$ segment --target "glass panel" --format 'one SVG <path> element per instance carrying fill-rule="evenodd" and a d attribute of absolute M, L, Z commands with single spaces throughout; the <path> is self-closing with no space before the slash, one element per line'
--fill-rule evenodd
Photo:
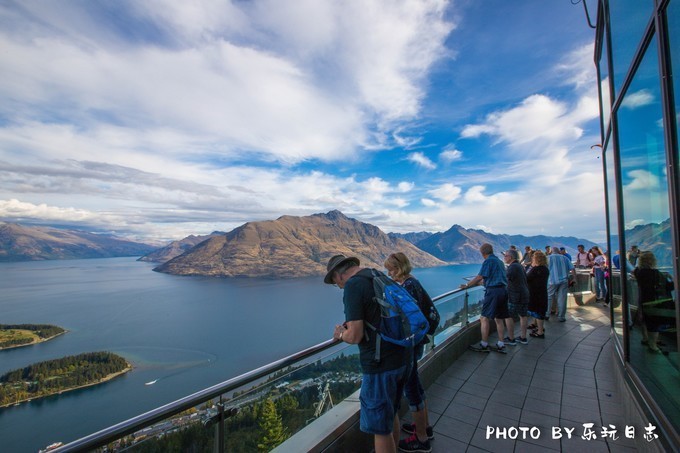
<path fill-rule="evenodd" d="M 117 442 L 112 447 L 134 452 L 180 452 L 185 451 L 212 452 L 220 419 L 224 418 L 223 431 L 225 451 L 269 451 L 328 411 L 360 388 L 361 377 L 357 346 L 340 345 L 335 351 L 289 367 L 271 375 L 257 383 L 247 385 L 216 400 L 210 401 L 146 428 Z"/>
<path fill-rule="evenodd" d="M 628 0 L 617 0 L 609 2 L 613 66 L 612 73 L 615 84 L 615 96 L 619 95 L 621 86 L 624 80 L 634 56 L 635 52 L 653 12 L 654 6 L 654 1 Z M 647 7 L 640 7 L 644 3 Z"/>
<path fill-rule="evenodd" d="M 617 269 L 622 263 L 621 255 L 619 248 L 618 223 L 618 211 L 616 199 L 616 184 L 614 166 L 614 156 L 612 151 L 611 141 L 606 153 L 607 195 L 608 196 L 610 232 L 611 233 L 610 242 L 611 246 L 614 251 L 614 257 L 619 253 L 619 259 L 612 259 L 614 264 L 618 262 L 619 266 L 612 266 Z M 612 322 L 615 332 L 621 343 L 623 342 L 623 328 L 622 305 L 621 287 L 622 283 L 621 278 L 621 273 L 616 269 L 613 269 L 610 280 L 610 289 L 612 304 Z"/>
<path fill-rule="evenodd" d="M 677 362 L 676 323 L 673 296 L 667 292 L 665 280 L 673 262 L 670 228 L 669 204 L 664 140 L 656 39 L 653 39 L 617 113 L 619 128 L 625 227 L 625 249 L 630 250 L 635 245 L 642 251 L 636 259 L 635 280 L 630 283 L 630 308 L 637 325 L 630 332 L 630 361 L 654 399 L 675 424 L 680 424 L 680 393 L 677 386 L 680 375 Z M 658 341 L 662 342 L 661 350 L 657 349 Z"/>
<path fill-rule="evenodd" d="M 674 86 L 676 121 L 676 130 L 680 132 L 680 76 L 678 76 L 680 73 L 680 2 L 676 0 L 669 4 L 667 11 L 667 17 L 669 33 L 671 60 L 671 64 L 675 75 L 674 80 Z M 678 153 L 677 147 L 674 152 Z"/>
<path fill-rule="evenodd" d="M 600 75 L 600 93 L 602 105 L 602 129 L 605 133 L 605 136 L 610 127 L 609 123 L 611 115 L 611 101 L 612 97 L 610 92 L 609 83 L 608 50 L 609 52 L 606 39 L 602 39 L 602 50 L 600 60 L 598 63 Z M 606 37 L 606 29 L 602 35 Z"/>

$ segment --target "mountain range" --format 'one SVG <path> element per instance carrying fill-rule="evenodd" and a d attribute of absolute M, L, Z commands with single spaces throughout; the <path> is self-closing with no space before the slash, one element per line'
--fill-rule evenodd
<path fill-rule="evenodd" d="M 225 233 L 216 231 L 208 235 L 198 235 L 200 236 L 191 235 L 180 240 L 173 241 L 169 244 L 153 251 L 139 258 L 139 261 L 163 263 L 186 252 L 195 246 L 212 237 L 227 234 Z"/>
<path fill-rule="evenodd" d="M 14 223 L 0 222 L 0 262 L 15 261 L 31 261 L 65 259 L 98 258 L 129 256 L 137 256 L 148 253 L 154 250 L 154 246 L 129 241 L 108 235 L 91 233 L 82 231 L 59 229 L 51 227 L 25 226 Z"/>
<path fill-rule="evenodd" d="M 285 278 L 318 275 L 326 273 L 326 264 L 333 255 L 340 254 L 358 257 L 363 265 L 382 269 L 384 260 L 391 252 L 402 251 L 407 254 L 415 267 L 431 267 L 447 264 L 441 260 L 423 251 L 401 238 L 390 237 L 375 226 L 348 218 L 338 210 L 303 217 L 283 216 L 275 220 L 254 222 L 249 222 L 223 235 L 213 236 L 180 255 L 156 267 L 155 271 L 179 275 L 205 275 L 230 277 L 239 276 Z"/>
<path fill-rule="evenodd" d="M 283 216 L 275 220 L 249 222 L 227 233 L 217 231 L 207 235 L 192 235 L 159 248 L 150 245 L 131 242 L 105 235 L 46 227 L 25 226 L 12 223 L 0 223 L 0 261 L 13 261 L 84 258 L 143 255 L 139 260 L 161 263 L 154 269 L 160 272 L 182 275 L 292 277 L 324 274 L 327 260 L 333 255 L 339 253 L 358 256 L 364 265 L 381 268 L 385 258 L 392 252 L 402 251 L 410 257 L 415 267 L 429 267 L 455 263 L 480 263 L 482 258 L 478 251 L 480 244 L 487 242 L 493 245 L 497 254 L 515 244 L 521 251 L 526 245 L 541 249 L 548 245 L 564 246 L 574 257 L 576 245 L 583 244 L 588 248 L 596 244 L 590 241 L 573 237 L 532 236 L 495 234 L 454 224 L 448 231 L 438 233 L 418 232 L 403 234 L 382 232 L 378 227 L 349 218 L 338 210 L 304 217 Z M 670 252 L 670 220 L 657 224 L 640 225 L 626 232 L 627 243 L 639 245 L 641 249 L 653 250 L 657 255 L 660 265 L 666 261 Z"/>

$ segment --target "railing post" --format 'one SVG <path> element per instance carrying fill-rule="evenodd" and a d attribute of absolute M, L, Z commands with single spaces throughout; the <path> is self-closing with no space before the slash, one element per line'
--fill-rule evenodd
<path fill-rule="evenodd" d="M 224 453 L 224 422 L 225 418 L 224 413 L 224 405 L 220 398 L 220 402 L 217 403 L 218 412 L 217 421 L 215 425 L 215 430 L 214 453 Z"/>
<path fill-rule="evenodd" d="M 469 295 L 467 289 L 465 292 L 463 312 L 465 321 L 465 325 L 466 327 L 469 323 L 468 307 L 468 303 Z"/>

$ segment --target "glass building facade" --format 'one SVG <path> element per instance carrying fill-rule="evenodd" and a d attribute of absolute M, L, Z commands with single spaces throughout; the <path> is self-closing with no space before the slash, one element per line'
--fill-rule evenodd
<path fill-rule="evenodd" d="M 595 59 L 598 75 L 601 116 L 602 154 L 607 216 L 608 248 L 612 257 L 618 253 L 619 268 L 610 272 L 611 316 L 619 364 L 627 386 L 636 398 L 636 403 L 661 430 L 668 447 L 677 452 L 680 447 L 680 357 L 678 351 L 678 314 L 677 293 L 680 265 L 680 206 L 678 141 L 680 85 L 680 0 L 598 0 L 597 6 Z"/>

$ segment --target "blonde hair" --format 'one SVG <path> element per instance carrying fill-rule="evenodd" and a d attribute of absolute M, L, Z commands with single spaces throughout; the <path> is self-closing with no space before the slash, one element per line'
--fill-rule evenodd
<path fill-rule="evenodd" d="M 532 255 L 532 266 L 547 266 L 547 258 L 544 252 L 540 250 L 535 250 L 533 254 Z"/>
<path fill-rule="evenodd" d="M 410 274 L 412 270 L 412 266 L 408 258 L 405 254 L 401 252 L 397 252 L 389 255 L 384 264 L 386 268 L 391 268 L 395 269 L 394 276 L 397 279 L 404 279 Z"/>
<path fill-rule="evenodd" d="M 639 268 L 650 269 L 656 268 L 657 262 L 655 255 L 650 251 L 644 251 L 640 253 L 637 261 L 637 265 Z"/>

